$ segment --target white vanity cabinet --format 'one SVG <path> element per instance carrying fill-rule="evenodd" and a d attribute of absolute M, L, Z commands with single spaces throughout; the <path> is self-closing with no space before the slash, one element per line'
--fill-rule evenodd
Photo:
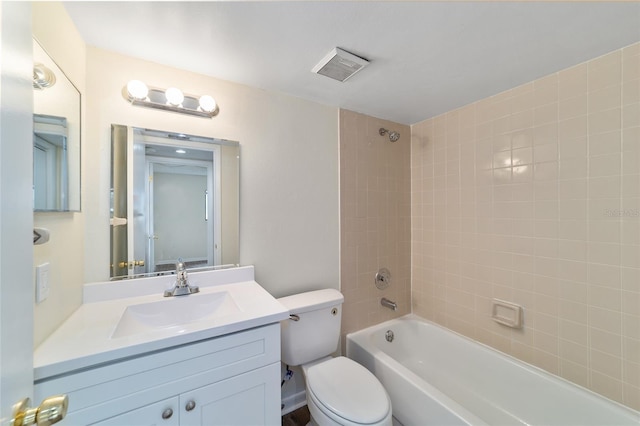
<path fill-rule="evenodd" d="M 279 322 L 239 332 L 110 362 L 62 375 L 38 380 L 35 386 L 35 401 L 54 393 L 66 393 L 69 397 L 69 412 L 62 424 L 73 425 L 127 426 L 158 425 L 280 425 L 280 330 Z"/>

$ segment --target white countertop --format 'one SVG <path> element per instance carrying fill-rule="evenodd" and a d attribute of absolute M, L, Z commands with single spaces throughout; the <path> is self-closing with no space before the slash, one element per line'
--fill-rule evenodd
<path fill-rule="evenodd" d="M 175 275 L 85 285 L 85 303 L 34 351 L 34 373 L 36 381 L 120 359 L 227 334 L 276 322 L 288 318 L 289 312 L 253 279 L 253 266 L 232 269 L 189 274 L 190 285 L 200 286 L 200 293 L 180 297 L 196 297 L 216 292 L 226 291 L 236 303 L 238 311 L 222 316 L 115 338 L 111 336 L 127 306 L 153 302 L 165 302 L 174 298 L 163 298 L 163 290 L 170 287 L 175 280 Z M 122 297 L 131 293 L 135 297 Z"/>

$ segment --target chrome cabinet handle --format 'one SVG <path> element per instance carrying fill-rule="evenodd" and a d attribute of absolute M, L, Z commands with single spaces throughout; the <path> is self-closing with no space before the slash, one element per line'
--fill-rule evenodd
<path fill-rule="evenodd" d="M 170 408 L 166 408 L 162 413 L 162 418 L 166 420 L 172 417 L 173 413 L 173 410 Z"/>
<path fill-rule="evenodd" d="M 191 400 L 187 402 L 185 406 L 186 411 L 192 411 L 196 406 L 196 405 L 195 401 Z"/>

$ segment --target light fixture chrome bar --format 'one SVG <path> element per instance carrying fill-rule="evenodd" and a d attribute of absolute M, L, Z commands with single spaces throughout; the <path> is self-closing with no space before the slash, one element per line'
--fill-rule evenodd
<path fill-rule="evenodd" d="M 143 99 L 137 98 L 131 95 L 125 86 L 122 93 L 124 98 L 130 103 L 135 106 L 139 106 L 190 115 L 205 118 L 212 118 L 219 113 L 219 108 L 216 103 L 214 111 L 209 112 L 201 109 L 199 97 L 192 95 L 184 94 L 184 99 L 180 105 L 172 105 L 168 103 L 165 94 L 165 89 L 149 87 L 147 96 Z"/>
<path fill-rule="evenodd" d="M 129 101 L 132 105 L 153 108 L 168 111 L 191 115 L 206 118 L 212 118 L 218 113 L 218 109 L 211 113 L 206 112 L 197 110 L 189 109 L 182 107 L 177 107 L 165 104 L 161 104 L 149 101 L 139 100 L 134 99 Z"/>

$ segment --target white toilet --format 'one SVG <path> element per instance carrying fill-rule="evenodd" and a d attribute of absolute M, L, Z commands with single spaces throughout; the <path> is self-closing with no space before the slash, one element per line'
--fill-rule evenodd
<path fill-rule="evenodd" d="M 301 365 L 306 381 L 306 398 L 311 417 L 310 425 L 319 426 L 345 425 L 350 426 L 381 426 L 392 425 L 392 410 L 391 403 L 386 391 L 376 377 L 364 367 L 352 360 L 342 356 L 334 358 L 330 356 L 337 348 L 340 336 L 341 318 L 341 306 L 345 297 L 338 291 L 333 289 L 327 289 L 298 294 L 278 299 L 290 312 L 291 318 L 282 322 L 281 332 L 282 362 L 290 366 Z"/>

